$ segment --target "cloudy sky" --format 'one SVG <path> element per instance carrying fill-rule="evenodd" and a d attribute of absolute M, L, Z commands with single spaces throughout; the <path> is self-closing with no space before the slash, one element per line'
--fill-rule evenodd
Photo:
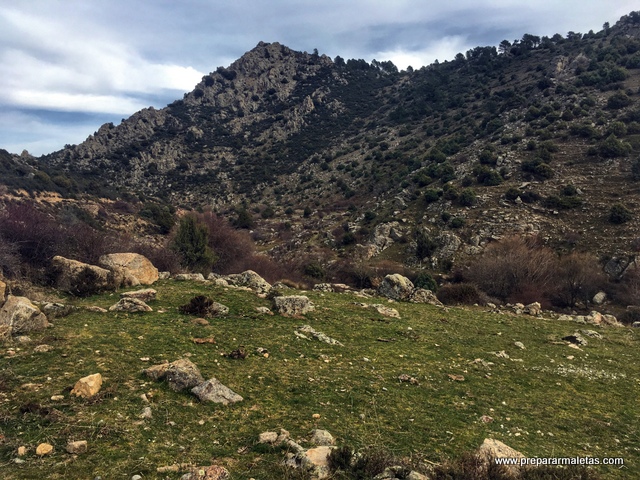
<path fill-rule="evenodd" d="M 311 52 L 315 49 L 332 57 L 392 60 L 399 68 L 427 66 L 436 59 L 443 61 L 476 46 L 496 45 L 502 40 L 520 39 L 524 33 L 551 36 L 556 33 L 599 31 L 605 21 L 615 23 L 621 16 L 639 8 L 637 0 L 342 0 L 109 0 L 0 0 L 0 147 L 18 154 L 24 149 L 37 156 L 82 141 L 106 121 L 117 123 L 147 105 L 161 108 L 191 90 L 202 76 L 221 66 L 227 66 L 261 41 L 282 43 L 296 50 Z"/>

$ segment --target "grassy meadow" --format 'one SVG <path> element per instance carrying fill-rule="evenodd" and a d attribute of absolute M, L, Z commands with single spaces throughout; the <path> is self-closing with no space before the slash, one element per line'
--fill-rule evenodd
<path fill-rule="evenodd" d="M 235 479 L 295 478 L 282 465 L 284 450 L 257 444 L 258 433 L 283 428 L 302 441 L 313 428 L 327 429 L 342 444 L 357 449 L 382 448 L 417 465 L 435 463 L 478 447 L 486 437 L 495 438 L 531 457 L 624 457 L 625 468 L 597 466 L 604 479 L 640 478 L 640 447 L 638 394 L 640 390 L 640 329 L 591 327 L 548 319 L 490 313 L 481 308 L 463 309 L 388 302 L 381 298 L 359 298 L 351 294 L 305 292 L 317 307 L 302 319 L 257 313 L 256 306 L 271 306 L 271 302 L 244 290 L 169 280 L 157 282 L 158 299 L 149 303 L 154 312 L 133 314 L 79 311 L 53 321 L 55 327 L 31 335 L 31 343 L 0 345 L 0 466 L 3 479 L 129 479 L 135 474 L 147 479 L 179 479 L 182 472 L 157 472 L 157 468 L 178 463 L 225 466 Z M 140 372 L 148 366 L 188 356 L 207 379 L 213 376 L 245 398 L 242 402 L 226 406 L 201 403 L 188 392 L 173 393 L 165 383 L 152 382 Z M 210 319 L 208 327 L 194 324 L 194 317 L 178 313 L 178 307 L 201 293 L 229 307 L 229 315 Z M 95 398 L 83 399 L 68 395 L 77 379 L 98 372 L 103 376 L 103 388 Z M 342 342 L 342 346 L 301 339 L 293 332 L 304 323 Z M 600 332 L 602 339 L 587 337 L 588 345 L 574 350 L 561 338 L 586 327 Z M 108 294 L 67 301 L 75 305 L 108 307 L 117 302 L 118 294 Z M 383 303 L 398 310 L 402 319 L 387 318 L 354 302 Z M 67 441 L 88 440 L 88 452 L 75 456 L 65 453 Z M 34 449 L 44 441 L 56 448 L 50 456 L 37 457 Z M 245 360 L 222 356 L 243 345 L 249 354 Z M 45 343 L 55 347 L 47 353 L 34 353 L 34 346 Z M 151 406 L 153 418 L 141 419 L 144 407 Z M 216 343 L 195 343 L 192 339 L 213 337 Z M 398 377 L 404 373 L 418 382 L 401 382 Z M 20 445 L 28 448 L 27 455 L 16 457 Z M 258 347 L 268 350 L 268 358 L 255 352 Z M 50 400 L 53 395 L 63 395 L 64 400 Z"/>

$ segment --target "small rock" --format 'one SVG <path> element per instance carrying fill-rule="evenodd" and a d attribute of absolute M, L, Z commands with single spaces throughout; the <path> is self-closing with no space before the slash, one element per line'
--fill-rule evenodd
<path fill-rule="evenodd" d="M 144 408 L 142 413 L 140 416 L 141 419 L 151 419 L 152 417 L 152 412 L 151 408 L 147 406 L 147 407 Z"/>
<path fill-rule="evenodd" d="M 75 385 L 71 392 L 71 394 L 85 398 L 89 398 L 93 396 L 98 393 L 102 385 L 102 378 L 100 372 L 80 379 Z"/>
<path fill-rule="evenodd" d="M 214 377 L 213 377 L 205 382 L 203 382 L 191 389 L 191 392 L 199 398 L 203 402 L 210 402 L 219 403 L 226 405 L 241 401 L 244 399 L 239 395 L 221 383 Z"/>
<path fill-rule="evenodd" d="M 60 401 L 64 400 L 64 396 L 62 395 L 54 395 L 50 397 L 51 401 Z"/>
<path fill-rule="evenodd" d="M 30 337 L 25 335 L 14 336 L 14 342 L 20 344 L 24 344 L 31 343 L 31 341 L 32 341 Z"/>
<path fill-rule="evenodd" d="M 262 314 L 273 315 L 273 313 L 268 307 L 260 306 L 261 307 L 256 307 L 256 310 L 257 312 Z"/>
<path fill-rule="evenodd" d="M 41 456 L 43 456 L 48 455 L 52 453 L 54 448 L 53 446 L 47 443 L 42 443 L 37 446 L 36 451 L 36 455 Z"/>
<path fill-rule="evenodd" d="M 210 325 L 210 322 L 207 320 L 203 318 L 196 318 L 191 321 L 192 324 L 202 326 L 206 326 Z"/>
<path fill-rule="evenodd" d="M 317 446 L 329 446 L 334 445 L 335 441 L 334 437 L 327 431 L 319 429 L 314 429 L 311 433 L 310 444 Z"/>
<path fill-rule="evenodd" d="M 523 349 L 527 349 L 526 348 L 522 342 L 517 341 L 517 342 L 514 343 L 515 346 L 519 348 L 525 350 Z"/>
<path fill-rule="evenodd" d="M 66 447 L 67 452 L 71 454 L 81 454 L 86 452 L 88 447 L 87 443 L 88 442 L 83 440 L 81 441 L 77 441 L 69 442 Z"/>
<path fill-rule="evenodd" d="M 313 310 L 314 308 L 308 297 L 300 295 L 294 295 L 290 296 L 284 296 L 274 297 L 273 301 L 274 303 L 274 307 L 278 312 L 279 314 L 293 316 L 303 315 Z"/>
<path fill-rule="evenodd" d="M 122 298 L 119 302 L 109 307 L 109 311 L 134 312 L 149 312 L 154 311 L 144 301 L 134 298 Z"/>
<path fill-rule="evenodd" d="M 19 446 L 17 450 L 17 454 L 18 456 L 22 456 L 26 455 L 27 451 L 27 448 L 24 446 Z"/>
<path fill-rule="evenodd" d="M 35 347 L 34 350 L 35 353 L 45 353 L 54 350 L 54 347 L 50 345 L 44 344 L 43 344 Z"/>
<path fill-rule="evenodd" d="M 120 296 L 122 298 L 134 298 L 140 300 L 144 302 L 152 301 L 156 299 L 157 291 L 148 287 L 147 289 L 143 289 L 135 291 L 125 292 L 121 293 Z"/>
<path fill-rule="evenodd" d="M 142 480 L 143 477 L 139 475 L 133 475 L 131 478 L 131 480 Z"/>
<path fill-rule="evenodd" d="M 226 480 L 230 478 L 229 472 L 223 467 L 215 465 L 204 467 L 197 467 L 181 477 L 181 480 Z"/>
<path fill-rule="evenodd" d="M 602 305 L 606 299 L 607 297 L 606 293 L 601 291 L 597 293 L 593 296 L 592 302 L 596 305 Z"/>
<path fill-rule="evenodd" d="M 176 274 L 174 277 L 175 280 L 180 281 L 191 281 L 204 282 L 205 280 L 204 276 L 200 273 L 188 273 L 184 274 Z"/>
<path fill-rule="evenodd" d="M 576 332 L 574 334 L 563 337 L 562 340 L 564 340 L 572 344 L 579 346 L 586 346 L 588 343 L 584 337 L 580 334 L 580 333 Z"/>
<path fill-rule="evenodd" d="M 264 432 L 259 435 L 258 442 L 262 444 L 266 443 L 271 444 L 277 443 L 276 442 L 278 438 L 278 434 L 275 432 Z"/>

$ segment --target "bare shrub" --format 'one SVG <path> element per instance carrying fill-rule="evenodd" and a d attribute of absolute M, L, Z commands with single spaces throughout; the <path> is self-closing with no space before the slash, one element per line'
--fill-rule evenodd
<path fill-rule="evenodd" d="M 513 236 L 489 245 L 480 259 L 470 266 L 466 277 L 489 295 L 504 300 L 518 300 L 518 295 L 528 289 L 536 288 L 542 296 L 547 292 L 554 278 L 554 269 L 556 262 L 556 255 L 548 248 L 544 247 L 536 237 L 527 237 Z"/>
<path fill-rule="evenodd" d="M 614 297 L 617 302 L 623 305 L 640 305 L 640 268 L 636 265 L 627 270 L 620 282 L 616 286 L 613 292 Z"/>
<path fill-rule="evenodd" d="M 597 259 L 593 255 L 582 253 L 572 253 L 559 259 L 557 266 L 557 271 L 554 282 L 550 295 L 555 305 L 562 306 L 574 307 L 578 301 L 589 302 L 593 297 L 606 284 L 606 278 L 598 263 Z"/>
<path fill-rule="evenodd" d="M 477 285 L 470 283 L 456 283 L 442 286 L 437 292 L 436 296 L 444 305 L 470 305 L 479 304 L 483 305 L 487 303 L 488 299 L 486 295 L 478 289 Z"/>

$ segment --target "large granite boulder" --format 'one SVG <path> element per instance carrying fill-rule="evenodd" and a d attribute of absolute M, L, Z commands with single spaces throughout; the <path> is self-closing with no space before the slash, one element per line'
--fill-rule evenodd
<path fill-rule="evenodd" d="M 313 310 L 314 308 L 308 297 L 299 295 L 294 295 L 290 296 L 282 296 L 274 297 L 273 301 L 275 310 L 282 315 L 294 316 L 303 315 Z"/>
<path fill-rule="evenodd" d="M 129 286 L 144 285 L 150 285 L 157 281 L 159 277 L 158 269 L 144 256 L 136 253 L 114 253 L 101 256 L 99 260 L 100 265 L 112 271 L 120 273 L 124 278 L 124 284 Z"/>
<path fill-rule="evenodd" d="M 52 266 L 54 270 L 55 282 L 57 288 L 72 294 L 82 294 L 86 292 L 95 292 L 101 290 L 114 288 L 118 286 L 110 270 L 60 256 L 55 256 L 52 260 Z"/>
<path fill-rule="evenodd" d="M 383 279 L 378 289 L 379 294 L 385 297 L 400 301 L 407 301 L 411 296 L 414 290 L 414 285 L 409 279 L 399 274 L 389 274 Z"/>
<path fill-rule="evenodd" d="M 191 389 L 191 392 L 198 397 L 200 401 L 205 402 L 219 403 L 223 405 L 227 405 L 231 403 L 242 401 L 243 397 L 227 387 L 214 377 L 213 377 L 208 380 L 198 385 Z"/>
<path fill-rule="evenodd" d="M 12 335 L 45 329 L 49 324 L 45 315 L 34 305 L 26 297 L 22 297 L 9 295 L 6 301 L 0 310 L 0 327 Z"/>

